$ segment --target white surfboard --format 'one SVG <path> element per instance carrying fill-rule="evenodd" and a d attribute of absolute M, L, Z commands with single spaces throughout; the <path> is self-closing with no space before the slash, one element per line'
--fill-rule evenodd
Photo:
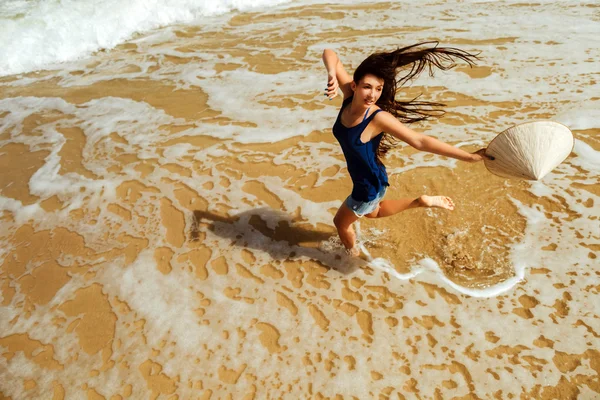
<path fill-rule="evenodd" d="M 574 141 L 571 131 L 564 125 L 551 121 L 537 121 L 520 124 L 512 127 L 497 135 L 489 144 L 486 151 L 486 155 L 493 157 L 493 160 L 484 159 L 485 165 L 490 172 L 501 177 L 531 180 L 540 180 L 565 160 L 573 149 Z"/>

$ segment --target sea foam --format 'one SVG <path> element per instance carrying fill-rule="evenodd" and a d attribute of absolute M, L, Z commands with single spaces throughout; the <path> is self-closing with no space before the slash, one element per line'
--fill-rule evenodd
<path fill-rule="evenodd" d="M 9 0 L 0 2 L 0 52 L 3 56 L 0 60 L 0 76 L 16 74 L 49 68 L 58 63 L 77 59 L 101 49 L 110 49 L 132 37 L 136 33 L 146 32 L 156 28 L 172 24 L 195 22 L 201 24 L 201 18 L 230 12 L 235 10 L 244 11 L 256 8 L 274 6 L 288 0 L 232 0 L 212 1 L 208 0 L 196 1 L 187 0 L 165 1 L 144 1 L 138 0 L 124 3 L 114 0 L 99 2 L 91 0 L 76 1 L 72 0 L 60 1 L 35 0 L 30 2 Z"/>

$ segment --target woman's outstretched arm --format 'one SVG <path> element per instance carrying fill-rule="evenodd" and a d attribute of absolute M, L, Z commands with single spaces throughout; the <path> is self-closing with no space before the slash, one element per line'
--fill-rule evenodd
<path fill-rule="evenodd" d="M 440 155 L 457 159 L 462 161 L 473 162 L 481 161 L 486 157 L 485 153 L 485 149 L 481 149 L 474 153 L 469 153 L 461 149 L 448 144 L 429 136 L 414 131 L 403 124 L 392 115 L 386 112 L 382 112 L 377 115 L 375 119 L 377 126 L 377 132 L 383 131 L 405 142 L 418 150 L 424 151 Z"/>
<path fill-rule="evenodd" d="M 327 88 L 325 93 L 331 100 L 338 95 L 338 88 L 342 90 L 345 98 L 352 96 L 352 90 L 350 86 L 352 79 L 348 73 L 347 73 L 337 55 L 332 49 L 325 49 L 322 58 L 328 74 Z"/>

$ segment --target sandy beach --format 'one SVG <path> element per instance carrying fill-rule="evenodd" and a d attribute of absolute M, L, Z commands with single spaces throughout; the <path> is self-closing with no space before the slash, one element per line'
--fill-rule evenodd
<path fill-rule="evenodd" d="M 137 35 L 121 45 L 39 71 L 0 75 L 0 399 L 594 399 L 600 397 L 600 173 L 600 8 L 593 2 L 544 2 L 543 6 L 509 1 L 424 3 L 355 1 L 348 5 L 307 2 L 208 16 L 200 23 L 170 25 Z M 429 40 L 481 54 L 481 62 L 471 69 L 463 65 L 432 77 L 424 75 L 400 94 L 448 104 L 445 117 L 410 127 L 471 152 L 486 146 L 499 132 L 521 122 L 549 119 L 566 124 L 575 136 L 575 147 L 566 161 L 538 183 L 501 178 L 488 172 L 483 163 L 471 164 L 421 152 L 401 143 L 385 160 L 391 184 L 386 199 L 441 194 L 452 197 L 456 210 L 412 209 L 391 218 L 359 220 L 359 239 L 369 254 L 353 260 L 344 253 L 331 219 L 352 188 L 343 156 L 331 130 L 342 99 L 327 100 L 322 93 L 327 77 L 321 61 L 322 49 L 334 48 L 350 72 L 371 52 Z"/>

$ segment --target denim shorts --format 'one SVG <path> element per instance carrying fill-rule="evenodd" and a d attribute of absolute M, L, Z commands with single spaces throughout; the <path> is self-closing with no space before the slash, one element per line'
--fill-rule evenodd
<path fill-rule="evenodd" d="M 370 201 L 360 201 L 353 199 L 351 195 L 345 200 L 345 204 L 353 211 L 356 216 L 361 217 L 374 211 L 378 208 L 379 204 L 382 200 L 385 195 L 387 187 L 385 185 L 377 195 L 377 197 Z"/>

